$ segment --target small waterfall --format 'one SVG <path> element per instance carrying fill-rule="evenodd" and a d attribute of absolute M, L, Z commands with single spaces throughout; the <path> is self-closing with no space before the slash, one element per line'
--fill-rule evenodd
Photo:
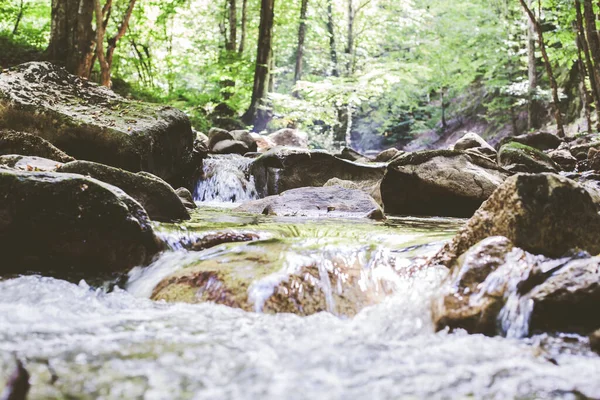
<path fill-rule="evenodd" d="M 237 155 L 213 155 L 204 160 L 204 176 L 197 184 L 194 196 L 195 202 L 214 203 L 235 203 L 258 198 L 254 180 L 249 174 L 249 167 L 253 160 L 248 158 Z"/>

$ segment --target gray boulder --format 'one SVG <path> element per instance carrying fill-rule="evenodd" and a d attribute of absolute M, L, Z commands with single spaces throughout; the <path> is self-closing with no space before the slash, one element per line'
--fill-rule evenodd
<path fill-rule="evenodd" d="M 68 162 L 76 160 L 62 151 L 47 141 L 37 136 L 25 133 L 8 130 L 0 130 L 0 155 L 13 155 L 34 156 L 52 160 L 59 162 Z"/>
<path fill-rule="evenodd" d="M 51 172 L 56 171 L 56 169 L 63 165 L 62 163 L 44 158 L 32 156 L 12 155 L 4 155 L 0 157 L 0 166 L 12 169 L 24 171 L 36 171 Z"/>

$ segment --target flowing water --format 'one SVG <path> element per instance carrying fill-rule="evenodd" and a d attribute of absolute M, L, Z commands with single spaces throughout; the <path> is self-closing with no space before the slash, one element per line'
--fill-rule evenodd
<path fill-rule="evenodd" d="M 149 267 L 131 270 L 127 282 L 110 290 L 40 276 L 24 276 L 0 281 L 0 389 L 14 368 L 16 356 L 23 361 L 31 376 L 31 399 L 292 399 L 509 398 L 600 398 L 600 357 L 589 352 L 587 339 L 574 335 L 538 335 L 528 339 L 492 337 L 434 331 L 429 312 L 430 297 L 447 273 L 441 268 L 422 268 L 424 258 L 439 249 L 464 221 L 449 219 L 390 218 L 387 222 L 355 221 L 307 221 L 302 219 L 239 215 L 227 210 L 201 207 L 190 223 L 157 225 L 158 233 L 170 247 Z M 249 246 L 267 249 L 288 268 L 299 260 L 309 259 L 325 268 L 334 257 L 360 263 L 369 274 L 366 280 L 382 279 L 393 284 L 392 294 L 352 317 L 342 317 L 326 311 L 308 316 L 251 312 L 211 303 L 193 304 L 155 302 L 148 299 L 156 285 L 165 277 L 191 264 L 216 259 L 223 260 Z M 257 237 L 253 243 L 223 244 L 197 252 L 185 250 L 200 237 L 224 231 L 252 234 Z M 276 274 L 258 280 L 249 289 L 256 304 L 261 305 L 279 279 Z M 203 199 L 229 201 L 233 198 L 220 189 L 218 196 L 203 188 Z M 335 293 L 336 288 L 321 286 L 324 291 Z"/>
<path fill-rule="evenodd" d="M 254 182 L 254 178 L 248 175 L 248 169 L 253 159 L 243 157 L 236 155 L 212 155 L 205 159 L 203 168 L 204 176 L 198 183 L 194 195 L 194 199 L 199 202 L 216 205 L 220 203 L 234 203 L 257 198 L 257 193 Z"/>

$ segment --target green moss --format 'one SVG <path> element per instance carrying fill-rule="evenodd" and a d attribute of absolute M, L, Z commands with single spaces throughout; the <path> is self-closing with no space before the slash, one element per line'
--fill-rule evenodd
<path fill-rule="evenodd" d="M 516 142 L 509 142 L 501 147 L 498 153 L 498 159 L 500 164 L 504 166 L 522 164 L 531 172 L 537 173 L 540 172 L 554 172 L 560 170 L 560 168 L 551 158 L 541 151 L 532 147 Z"/>

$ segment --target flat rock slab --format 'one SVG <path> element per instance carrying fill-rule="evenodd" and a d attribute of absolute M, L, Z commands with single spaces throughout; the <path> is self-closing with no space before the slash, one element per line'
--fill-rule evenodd
<path fill-rule="evenodd" d="M 384 215 L 382 209 L 373 198 L 360 190 L 348 189 L 337 186 L 329 187 L 310 187 L 288 190 L 280 195 L 270 196 L 263 199 L 248 202 L 235 209 L 236 211 L 267 215 L 288 216 L 299 216 L 313 218 L 360 218 L 383 219 Z"/>
<path fill-rule="evenodd" d="M 182 112 L 173 108 L 127 100 L 108 89 L 97 85 L 70 74 L 64 69 L 47 62 L 33 62 L 20 65 L 0 74 L 0 129 L 13 129 L 31 133 L 44 138 L 63 151 L 78 159 L 93 161 L 135 172 L 148 171 L 174 184 L 193 173 L 194 168 L 193 145 L 194 137 L 188 117 Z"/>

